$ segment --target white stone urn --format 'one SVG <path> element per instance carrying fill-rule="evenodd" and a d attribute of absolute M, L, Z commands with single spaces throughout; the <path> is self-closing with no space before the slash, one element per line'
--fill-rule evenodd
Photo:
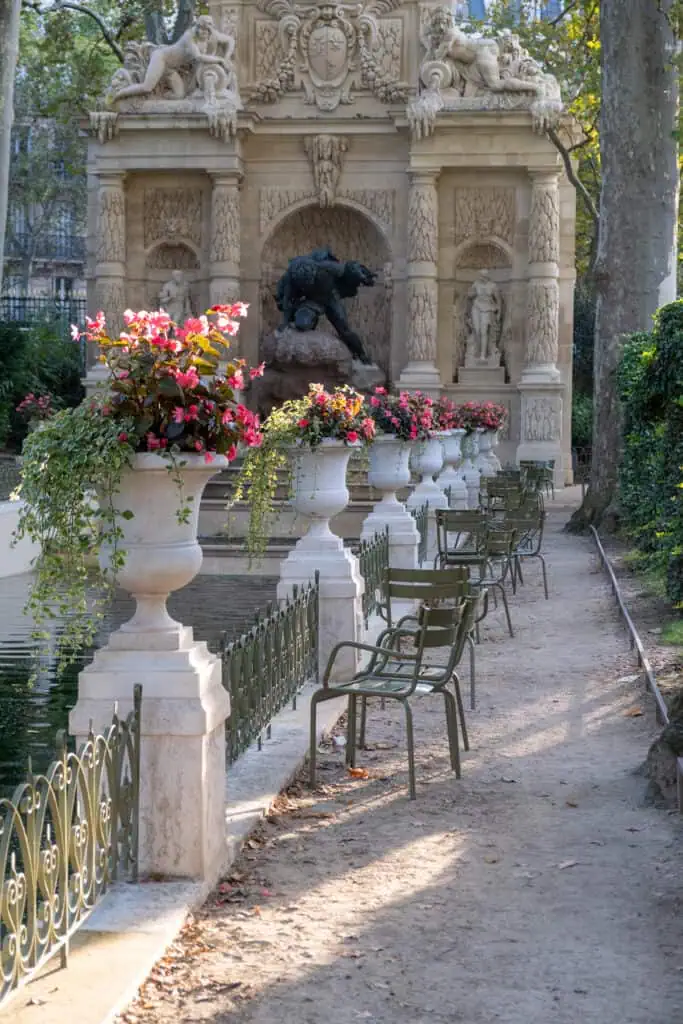
<path fill-rule="evenodd" d="M 473 509 L 478 508 L 481 476 L 476 464 L 479 448 L 479 435 L 478 428 L 471 432 L 468 432 L 463 440 L 463 460 L 462 471 L 468 494 L 468 508 Z"/>
<path fill-rule="evenodd" d="M 361 531 L 361 539 L 370 539 L 378 532 L 389 527 L 389 563 L 391 567 L 412 569 L 417 567 L 417 555 L 419 536 L 414 519 L 403 503 L 398 500 L 396 492 L 409 486 L 411 481 L 409 462 L 413 442 L 407 442 L 392 435 L 377 435 L 370 449 L 368 482 L 383 495 L 364 522 Z"/>
<path fill-rule="evenodd" d="M 492 450 L 492 443 L 496 432 L 479 428 L 480 432 L 478 435 L 479 441 L 479 452 L 477 457 L 476 466 L 482 478 L 491 478 L 495 476 L 497 472 L 493 461 Z"/>
<path fill-rule="evenodd" d="M 437 479 L 438 486 L 445 491 L 450 487 L 450 507 L 454 509 L 463 510 L 468 508 L 468 493 L 464 477 L 460 465 L 462 457 L 461 441 L 467 432 L 461 428 L 454 428 L 446 433 L 442 440 L 444 456 L 444 468 Z"/>
<path fill-rule="evenodd" d="M 292 461 L 292 506 L 310 520 L 307 531 L 297 542 L 281 565 L 277 596 L 282 601 L 291 595 L 294 585 L 306 585 L 319 571 L 319 669 L 324 672 L 331 649 L 342 639 L 354 641 L 361 639 L 362 623 L 361 600 L 364 586 L 357 559 L 330 529 L 330 519 L 343 510 L 349 501 L 346 474 L 351 451 L 360 445 L 349 445 L 338 439 L 324 439 L 319 446 L 298 445 L 289 449 Z M 358 654 L 349 649 L 337 661 L 331 680 L 347 678 L 358 669 Z"/>
<path fill-rule="evenodd" d="M 137 606 L 133 617 L 119 628 L 122 633 L 172 633 L 183 627 L 169 615 L 166 606 L 167 596 L 191 582 L 200 570 L 203 558 L 202 550 L 197 538 L 199 511 L 202 493 L 209 480 L 229 465 L 226 456 L 214 456 L 208 463 L 202 455 L 182 454 L 177 456 L 176 469 L 169 458 L 153 453 L 141 453 L 134 456 L 132 468 L 124 473 L 111 503 L 118 512 L 132 512 L 132 518 L 118 520 L 122 536 L 120 547 L 125 556 L 124 566 L 117 574 L 117 583 L 136 598 Z M 99 559 L 104 568 L 109 562 L 110 552 L 104 548 Z M 188 509 L 186 521 L 179 521 L 178 512 L 183 507 Z"/>
<path fill-rule="evenodd" d="M 213 885 L 224 862 L 225 723 L 230 711 L 230 697 L 222 682 L 221 661 L 201 642 L 194 641 L 193 630 L 172 619 L 165 606 L 169 594 L 187 585 L 201 569 L 202 553 L 197 537 L 200 499 L 207 481 L 229 464 L 225 457 L 216 455 L 210 463 L 199 455 L 179 455 L 175 468 L 169 459 L 154 453 L 135 454 L 132 467 L 124 471 L 113 504 L 119 512 L 132 512 L 132 518 L 120 520 L 125 564 L 117 574 L 118 584 L 134 596 L 137 606 L 133 617 L 114 633 L 79 675 L 78 700 L 69 717 L 70 731 L 80 740 L 86 737 L 91 721 L 96 732 L 110 723 L 115 702 L 122 717 L 131 710 L 134 685 L 142 684 L 140 774 L 139 869 L 142 876 L 153 874 L 199 879 Z M 187 521 L 179 521 L 177 511 L 188 508 Z M 102 551 L 105 564 L 112 552 Z"/>
<path fill-rule="evenodd" d="M 304 444 L 291 449 L 292 463 L 292 492 L 291 503 L 296 510 L 311 519 L 306 536 L 326 541 L 331 537 L 338 541 L 330 529 L 330 520 L 345 508 L 349 500 L 349 493 L 346 483 L 346 475 L 351 452 L 360 445 L 349 445 L 338 439 L 325 439 L 314 448 Z"/>
<path fill-rule="evenodd" d="M 436 432 L 427 440 L 415 442 L 410 459 L 410 464 L 413 470 L 422 478 L 408 499 L 407 504 L 409 508 L 419 508 L 426 503 L 431 510 L 438 508 L 448 508 L 448 503 L 445 494 L 435 479 L 442 469 L 444 458 L 443 454 L 442 437 L 443 432 Z"/>
<path fill-rule="evenodd" d="M 489 463 L 495 474 L 501 471 L 502 467 L 495 450 L 499 442 L 499 430 L 491 430 L 487 432 L 489 443 L 488 457 Z"/>

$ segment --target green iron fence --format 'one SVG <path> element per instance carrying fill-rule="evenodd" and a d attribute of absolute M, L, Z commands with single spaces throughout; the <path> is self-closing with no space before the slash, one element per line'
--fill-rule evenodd
<path fill-rule="evenodd" d="M 264 731 L 269 739 L 272 719 L 290 700 L 296 709 L 296 696 L 306 682 L 318 676 L 319 575 L 316 571 L 314 583 L 301 587 L 293 587 L 292 596 L 278 607 L 270 605 L 259 615 L 253 627 L 233 642 L 224 641 L 222 654 L 223 684 L 230 693 L 231 710 L 226 732 L 228 763 L 233 763 L 256 739 L 260 750 Z"/>
<path fill-rule="evenodd" d="M 123 877 L 137 882 L 138 844 L 141 686 L 134 687 L 134 709 L 124 721 L 115 713 L 105 734 L 90 734 L 77 753 L 67 751 L 65 732 L 58 734 L 58 755 L 44 774 L 34 775 L 30 763 L 26 780 L 15 789 L 11 799 L 0 799 L 0 864 L 3 880 L 0 898 L 0 1005 L 59 951 L 62 967 L 66 967 L 70 939 L 105 892 L 111 882 Z"/>
<path fill-rule="evenodd" d="M 383 601 L 383 590 L 385 570 L 389 567 L 389 530 L 388 525 L 384 530 L 376 533 L 372 539 L 366 541 L 362 540 L 353 549 L 359 560 L 360 572 L 364 580 L 365 585 L 362 600 L 362 610 L 365 626 L 367 630 L 370 616 L 379 612 Z"/>
<path fill-rule="evenodd" d="M 415 521 L 419 536 L 418 551 L 418 565 L 422 565 L 427 560 L 428 538 L 428 504 L 426 503 L 419 508 L 412 509 L 411 514 Z"/>
<path fill-rule="evenodd" d="M 13 457 L 0 457 L 0 501 L 4 501 L 8 500 L 13 491 L 17 488 L 21 480 L 20 467 L 18 461 Z"/>

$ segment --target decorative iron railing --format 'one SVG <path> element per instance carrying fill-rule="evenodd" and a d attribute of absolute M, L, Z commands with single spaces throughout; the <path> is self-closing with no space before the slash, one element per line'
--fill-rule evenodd
<path fill-rule="evenodd" d="M 270 605 L 258 615 L 254 626 L 232 643 L 224 640 L 222 656 L 223 684 L 230 693 L 231 709 L 226 731 L 228 763 L 232 763 L 256 740 L 260 749 L 264 732 L 270 739 L 271 721 L 290 700 L 296 709 L 296 696 L 306 682 L 318 677 L 319 576 L 316 571 L 314 583 L 301 587 L 294 586 L 292 595 L 278 607 Z"/>
<path fill-rule="evenodd" d="M 422 565 L 427 560 L 428 542 L 428 514 L 429 508 L 427 502 L 419 508 L 412 509 L 411 514 L 415 521 L 419 536 L 418 551 L 418 565 Z"/>
<path fill-rule="evenodd" d="M 7 501 L 12 493 L 19 485 L 21 478 L 20 468 L 19 464 L 15 458 L 0 458 L 0 501 Z"/>
<path fill-rule="evenodd" d="M 377 532 L 371 540 L 363 540 L 353 549 L 359 560 L 360 572 L 364 580 L 365 585 L 362 600 L 362 610 L 365 626 L 367 630 L 370 616 L 379 612 L 383 604 L 383 591 L 385 571 L 389 566 L 389 529 L 387 526 L 383 531 Z"/>
<path fill-rule="evenodd" d="M 67 327 L 72 323 L 82 324 L 85 319 L 87 301 L 83 298 L 61 299 L 57 297 L 44 297 L 20 295 L 2 295 L 0 299 L 0 321 L 9 322 L 27 326 L 37 321 L 63 321 Z"/>
<path fill-rule="evenodd" d="M 96 736 L 92 731 L 77 753 L 67 751 L 65 732 L 58 734 L 58 754 L 44 774 L 33 775 L 30 763 L 26 780 L 15 789 L 11 799 L 0 799 L 0 865 L 3 879 L 0 900 L 0 1005 L 59 951 L 62 967 L 66 967 L 70 939 L 114 880 L 124 875 L 137 882 L 139 797 L 141 686 L 135 686 L 133 711 L 122 721 L 115 712 L 109 730 Z"/>

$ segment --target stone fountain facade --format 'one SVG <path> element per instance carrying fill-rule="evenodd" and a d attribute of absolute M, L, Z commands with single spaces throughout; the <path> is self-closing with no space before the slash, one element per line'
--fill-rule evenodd
<path fill-rule="evenodd" d="M 89 166 L 89 304 L 115 323 L 125 307 L 158 307 L 160 292 L 179 308 L 203 311 L 209 304 L 240 298 L 252 306 L 240 336 L 241 356 L 257 363 L 261 344 L 279 321 L 273 290 L 290 257 L 328 244 L 340 259 L 355 258 L 378 272 L 378 282 L 350 302 L 349 318 L 387 379 L 406 388 L 449 394 L 455 401 L 490 399 L 509 407 L 509 427 L 499 450 L 501 458 L 555 458 L 558 485 L 571 480 L 570 432 L 575 213 L 575 195 L 545 128 L 571 132 L 563 121 L 560 88 L 509 34 L 494 40 L 465 35 L 447 7 L 407 0 L 368 0 L 351 5 L 273 0 L 213 0 L 210 18 L 201 18 L 173 49 L 131 45 L 101 109 L 92 114 Z"/>

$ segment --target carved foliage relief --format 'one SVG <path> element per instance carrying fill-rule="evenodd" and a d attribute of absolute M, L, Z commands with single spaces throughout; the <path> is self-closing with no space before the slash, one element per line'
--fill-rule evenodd
<path fill-rule="evenodd" d="M 408 228 L 408 260 L 415 262 L 430 262 L 435 263 L 437 259 L 438 232 L 437 209 L 437 194 L 434 184 L 426 183 L 412 183 L 409 193 Z"/>
<path fill-rule="evenodd" d="M 455 241 L 456 245 L 471 239 L 481 240 L 493 237 L 498 237 L 510 245 L 514 243 L 515 220 L 515 190 L 511 188 L 485 187 L 463 187 L 455 190 Z"/>
<path fill-rule="evenodd" d="M 215 263 L 226 262 L 238 264 L 240 259 L 240 193 L 236 187 L 227 187 L 215 186 L 212 201 L 212 212 L 211 261 Z"/>
<path fill-rule="evenodd" d="M 527 302 L 527 365 L 556 363 L 558 355 L 559 290 L 556 280 L 531 280 L 528 285 Z"/>
<path fill-rule="evenodd" d="M 523 440 L 531 442 L 550 442 L 559 441 L 560 437 L 561 405 L 561 400 L 544 397 L 530 397 L 524 401 Z"/>
<path fill-rule="evenodd" d="M 198 188 L 152 188 L 144 190 L 144 213 L 143 232 L 145 249 L 160 239 L 171 241 L 182 238 L 193 242 L 197 247 L 201 247 L 202 235 L 202 191 Z"/>
<path fill-rule="evenodd" d="M 435 281 L 424 279 L 408 281 L 408 352 L 410 360 L 423 361 L 433 361 L 436 357 L 437 305 L 437 286 Z"/>
<path fill-rule="evenodd" d="M 103 186 L 100 190 L 98 198 L 97 243 L 97 261 L 102 262 L 124 262 L 126 257 L 125 204 L 125 196 L 122 188 Z"/>
<path fill-rule="evenodd" d="M 96 285 L 96 294 L 97 308 L 103 311 L 106 318 L 108 331 L 114 336 L 123 330 L 122 312 L 127 308 L 124 280 L 118 279 L 99 278 Z"/>
<path fill-rule="evenodd" d="M 274 220 L 291 207 L 315 196 L 314 189 L 293 190 L 281 189 L 277 187 L 265 187 L 260 190 L 259 199 L 259 230 L 261 235 L 267 234 Z M 395 190 L 372 189 L 346 190 L 342 189 L 337 192 L 337 199 L 347 199 L 370 212 L 388 233 L 392 231 L 394 222 Z"/>
<path fill-rule="evenodd" d="M 534 262 L 557 262 L 559 258 L 559 228 L 560 224 L 559 205 L 559 194 L 557 185 L 537 185 L 533 186 L 529 225 L 529 261 Z"/>

